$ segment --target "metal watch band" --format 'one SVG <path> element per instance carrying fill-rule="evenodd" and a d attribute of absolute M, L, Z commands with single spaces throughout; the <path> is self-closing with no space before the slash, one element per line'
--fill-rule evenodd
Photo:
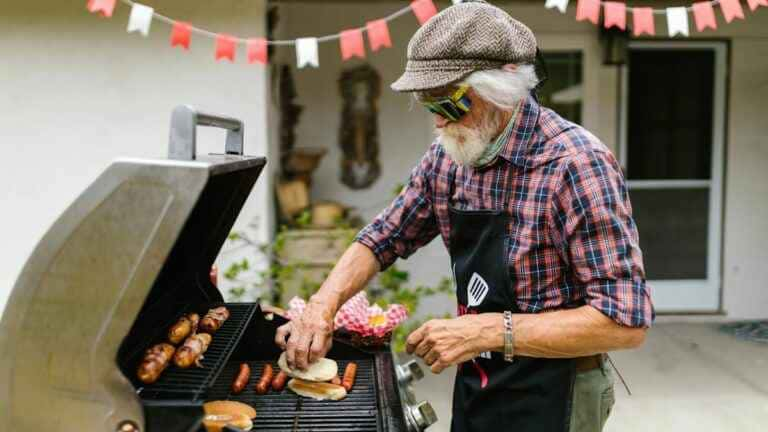
<path fill-rule="evenodd" d="M 513 362 L 514 358 L 514 345 L 513 324 L 512 315 L 511 311 L 504 311 L 504 360 L 508 362 Z"/>

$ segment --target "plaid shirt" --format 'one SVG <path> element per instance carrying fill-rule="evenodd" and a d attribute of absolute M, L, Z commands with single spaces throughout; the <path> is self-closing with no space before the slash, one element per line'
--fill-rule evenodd
<path fill-rule="evenodd" d="M 591 305 L 623 326 L 649 327 L 655 316 L 645 278 L 641 252 L 626 185 L 616 159 L 598 139 L 583 128 L 566 120 L 529 97 L 516 117 L 514 131 L 496 161 L 486 167 L 477 169 L 453 163 L 437 139 L 412 172 L 407 186 L 392 203 L 358 234 L 356 241 L 370 248 L 385 269 L 399 257 L 405 258 L 440 234 L 447 248 L 450 242 L 449 202 L 450 184 L 454 185 L 450 205 L 466 210 L 503 209 L 511 215 L 507 241 L 507 260 L 519 310 L 531 313 Z"/>

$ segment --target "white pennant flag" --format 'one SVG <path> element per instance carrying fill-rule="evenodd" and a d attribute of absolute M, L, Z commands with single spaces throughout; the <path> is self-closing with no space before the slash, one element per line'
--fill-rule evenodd
<path fill-rule="evenodd" d="M 463 0 L 452 0 L 453 5 L 455 5 L 459 4 L 463 2 Z"/>
<path fill-rule="evenodd" d="M 153 17 L 154 9 L 145 5 L 134 3 L 131 11 L 127 28 L 128 33 L 138 31 L 144 36 L 148 36 L 152 19 Z"/>
<path fill-rule="evenodd" d="M 319 67 L 318 52 L 318 45 L 317 38 L 312 37 L 310 38 L 302 38 L 296 39 L 297 68 L 302 68 L 308 65 L 315 67 Z"/>
<path fill-rule="evenodd" d="M 673 7 L 666 9 L 669 36 L 672 37 L 678 35 L 689 36 L 688 13 L 686 7 Z"/>
<path fill-rule="evenodd" d="M 550 9 L 556 8 L 562 13 L 566 13 L 567 5 L 568 7 L 569 0 L 546 0 L 545 7 L 545 8 Z"/>

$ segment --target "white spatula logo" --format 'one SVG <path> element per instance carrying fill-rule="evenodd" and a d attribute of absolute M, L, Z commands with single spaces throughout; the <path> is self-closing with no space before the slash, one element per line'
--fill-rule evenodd
<path fill-rule="evenodd" d="M 477 273 L 473 273 L 468 285 L 467 290 L 468 306 L 472 307 L 480 305 L 488 293 L 489 289 L 488 285 L 484 279 Z"/>

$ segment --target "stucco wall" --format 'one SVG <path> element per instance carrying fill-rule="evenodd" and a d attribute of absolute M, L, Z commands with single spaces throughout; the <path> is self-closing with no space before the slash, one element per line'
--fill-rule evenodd
<path fill-rule="evenodd" d="M 762 120 L 768 89 L 768 8 L 761 8 L 756 13 L 747 12 L 747 20 L 726 25 L 719 16 L 721 30 L 694 37 L 732 39 L 726 151 L 727 162 L 724 219 L 723 308 L 731 318 L 768 316 L 768 252 L 764 246 L 768 241 L 768 193 L 767 146 L 765 137 L 768 128 Z M 357 192 L 350 190 L 339 181 L 340 152 L 338 143 L 341 103 L 337 83 L 342 67 L 359 64 L 359 59 L 342 64 L 337 42 L 320 44 L 320 69 L 301 69 L 294 74 L 298 93 L 297 102 L 306 108 L 297 129 L 298 145 L 327 147 L 329 151 L 316 174 L 312 192 L 313 199 L 331 199 L 362 208 L 365 218 L 373 217 L 390 195 L 393 185 L 405 181 L 413 165 L 423 153 L 431 139 L 431 119 L 425 112 L 417 107 L 411 109 L 409 97 L 391 92 L 387 86 L 398 77 L 404 67 L 407 42 L 418 27 L 415 18 L 409 14 L 390 23 L 393 48 L 369 54 L 367 60 L 381 73 L 384 89 L 380 101 L 380 130 L 382 177 L 369 189 Z M 617 149 L 617 73 L 615 68 L 602 66 L 596 26 L 575 21 L 574 1 L 565 15 L 544 9 L 541 3 L 494 2 L 527 24 L 535 31 L 543 50 L 582 49 L 585 63 L 583 123 L 613 149 Z M 280 4 L 279 37 L 288 38 L 336 33 L 340 29 L 363 25 L 366 21 L 382 17 L 402 7 L 402 2 L 322 2 L 288 2 Z M 415 282 L 431 283 L 448 274 L 448 259 L 441 242 L 436 240 L 401 265 L 410 271 Z M 442 299 L 426 306 L 435 313 L 453 310 L 450 299 Z M 294 51 L 280 50 L 278 60 L 295 65 Z M 655 23 L 660 34 L 666 34 L 666 21 L 660 15 Z M 447 7 L 448 1 L 436 2 L 440 8 Z"/>
<path fill-rule="evenodd" d="M 84 0 L 66 0 L 54 2 L 4 2 L 0 14 L 0 141 L 3 150 L 0 160 L 0 239 L 0 310 L 28 255 L 44 232 L 74 198 L 116 157 L 166 157 L 170 112 L 176 104 L 187 103 L 203 109 L 242 118 L 246 123 L 246 153 L 266 155 L 266 69 L 260 66 L 214 62 L 212 40 L 193 36 L 191 52 L 169 47 L 170 26 L 154 21 L 149 38 L 125 32 L 129 8 L 119 3 L 112 19 L 101 19 L 86 12 Z M 264 0 L 206 2 L 173 0 L 143 2 L 172 17 L 187 20 L 209 29 L 243 35 L 264 35 Z M 268 176 L 264 176 L 258 183 L 238 223 L 242 225 L 254 216 L 268 217 Z M 199 131 L 199 151 L 222 151 L 224 132 L 204 128 Z M 264 223 L 258 236 L 266 239 L 267 227 Z"/>

